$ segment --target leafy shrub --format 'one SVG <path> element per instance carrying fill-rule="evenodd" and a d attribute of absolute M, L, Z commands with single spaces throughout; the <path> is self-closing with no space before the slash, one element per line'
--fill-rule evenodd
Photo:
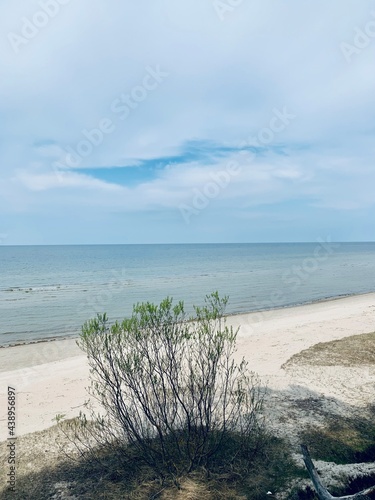
<path fill-rule="evenodd" d="M 258 415 L 262 405 L 263 393 L 258 380 L 249 370 L 246 361 L 236 363 L 233 357 L 238 331 L 226 325 L 224 314 L 228 299 L 214 293 L 206 297 L 203 307 L 194 307 L 195 315 L 187 317 L 182 301 L 174 305 L 172 299 L 166 298 L 159 306 L 148 302 L 134 306 L 132 317 L 109 326 L 107 315 L 103 314 L 85 323 L 78 344 L 87 355 L 91 374 L 90 394 L 100 403 L 100 411 L 92 413 L 90 421 L 82 414 L 75 430 L 75 443 L 83 453 L 95 453 L 98 458 L 109 449 L 118 450 L 119 459 L 127 460 L 130 450 L 160 477 L 176 477 L 200 468 L 209 472 L 238 467 L 238 458 L 242 456 L 241 466 L 249 462 L 258 445 L 256 437 L 261 435 Z"/>

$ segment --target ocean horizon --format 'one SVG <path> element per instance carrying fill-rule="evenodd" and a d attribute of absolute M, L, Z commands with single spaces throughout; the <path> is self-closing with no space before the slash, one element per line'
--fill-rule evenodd
<path fill-rule="evenodd" d="M 140 244 L 0 246 L 0 345 L 4 346 L 78 335 L 83 322 L 105 311 L 111 321 L 120 320 L 130 315 L 134 303 L 149 301 L 158 303 L 167 296 L 184 301 L 188 312 L 192 311 L 193 304 L 201 305 L 205 295 L 217 290 L 221 296 L 229 295 L 228 315 L 267 309 L 278 308 L 375 291 L 375 242 L 334 243 L 323 239 L 317 242 L 305 243 Z"/>

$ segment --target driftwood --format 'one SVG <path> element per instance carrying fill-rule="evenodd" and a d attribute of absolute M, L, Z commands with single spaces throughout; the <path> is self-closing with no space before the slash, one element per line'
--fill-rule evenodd
<path fill-rule="evenodd" d="M 302 444 L 301 447 L 304 462 L 309 473 L 311 479 L 313 483 L 318 496 L 319 500 L 360 500 L 369 500 L 368 494 L 375 492 L 375 485 L 367 489 L 352 495 L 337 497 L 331 495 L 326 488 L 322 483 L 320 478 L 311 459 L 308 449 L 306 445 Z"/>

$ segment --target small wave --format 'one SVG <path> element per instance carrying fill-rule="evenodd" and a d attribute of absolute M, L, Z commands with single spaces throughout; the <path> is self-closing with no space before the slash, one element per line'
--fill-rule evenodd
<path fill-rule="evenodd" d="M 76 333 L 72 334 L 67 334 L 59 336 L 55 336 L 40 338 L 32 339 L 23 341 L 23 340 L 19 341 L 15 340 L 16 341 L 10 341 L 10 342 L 6 344 L 0 345 L 0 349 L 4 349 L 12 347 L 22 346 L 25 345 L 38 344 L 52 342 L 56 341 L 73 339 L 78 338 L 79 335 Z"/>
<path fill-rule="evenodd" d="M 57 285 L 53 284 L 49 285 L 33 286 L 23 286 L 25 287 L 14 286 L 0 289 L 0 292 L 13 293 L 31 293 L 59 292 L 68 292 L 73 290 L 78 291 L 87 292 L 91 289 L 110 288 L 120 288 L 125 287 L 134 286 L 135 284 L 134 280 L 127 280 L 123 281 L 113 280 L 113 281 L 101 283 L 91 282 L 93 283 L 87 282 L 81 283 L 59 284 Z"/>

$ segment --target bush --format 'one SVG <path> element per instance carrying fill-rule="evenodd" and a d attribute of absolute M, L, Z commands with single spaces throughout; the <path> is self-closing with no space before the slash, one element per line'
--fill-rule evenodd
<path fill-rule="evenodd" d="M 99 413 L 93 413 L 89 422 L 83 414 L 75 431 L 76 443 L 82 453 L 104 454 L 108 449 L 117 450 L 118 456 L 126 461 L 130 453 L 163 478 L 174 477 L 202 468 L 209 472 L 227 470 L 237 466 L 240 456 L 242 466 L 249 463 L 258 443 L 256 437 L 261 435 L 258 415 L 262 405 L 263 395 L 258 379 L 249 371 L 245 360 L 237 364 L 233 358 L 238 330 L 226 326 L 224 314 L 228 299 L 214 293 L 206 297 L 204 307 L 194 307 L 194 317 L 187 317 L 182 301 L 174 305 L 172 299 L 166 298 L 158 306 L 147 302 L 134 306 L 132 317 L 110 326 L 105 313 L 85 323 L 78 344 L 87 354 L 91 375 L 90 393 L 100 404 Z"/>

